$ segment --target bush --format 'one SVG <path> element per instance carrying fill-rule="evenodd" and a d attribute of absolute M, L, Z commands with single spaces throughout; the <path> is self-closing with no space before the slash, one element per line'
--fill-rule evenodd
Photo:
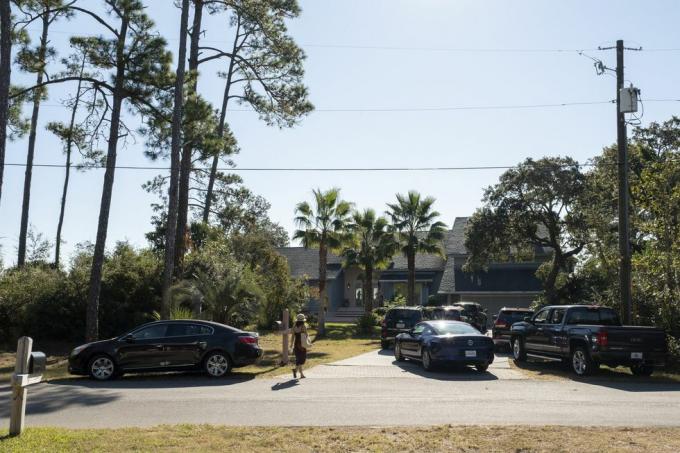
<path fill-rule="evenodd" d="M 674 370 L 680 370 L 680 339 L 667 334 L 668 350 L 668 367 Z"/>
<path fill-rule="evenodd" d="M 373 328 L 378 324 L 378 320 L 376 316 L 372 313 L 364 313 L 356 322 L 356 326 L 358 333 L 369 334 L 373 332 Z"/>

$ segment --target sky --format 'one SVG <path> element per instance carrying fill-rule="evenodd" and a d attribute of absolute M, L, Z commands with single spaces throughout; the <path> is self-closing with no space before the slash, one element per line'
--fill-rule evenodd
<path fill-rule="evenodd" d="M 615 51 L 597 51 L 623 38 L 627 46 L 647 49 L 640 52 L 626 51 L 626 80 L 642 90 L 644 105 L 643 125 L 680 114 L 680 102 L 651 102 L 656 99 L 680 99 L 680 1 L 571 1 L 567 2 L 484 0 L 304 0 L 300 17 L 289 22 L 290 33 L 307 53 L 305 82 L 316 110 L 291 129 L 270 128 L 251 112 L 231 111 L 226 117 L 238 140 L 241 151 L 234 159 L 238 167 L 445 167 L 512 166 L 529 157 L 570 156 L 584 163 L 616 140 L 616 111 L 612 103 L 544 108 L 436 110 L 443 107 L 507 106 L 609 101 L 616 97 L 614 76 L 596 74 L 592 60 L 576 52 L 579 48 L 613 68 L 616 63 Z M 358 208 L 372 207 L 381 213 L 396 194 L 413 189 L 437 199 L 435 206 L 444 222 L 451 226 L 456 216 L 469 216 L 480 206 L 484 188 L 496 182 L 502 170 L 485 170 L 372 172 L 240 172 L 247 187 L 271 202 L 270 217 L 292 233 L 295 204 L 310 199 L 313 188 L 341 187 L 342 198 L 354 202 Z M 123 239 L 141 247 L 146 245 L 144 234 L 150 230 L 151 204 L 157 200 L 140 186 L 159 172 L 120 169 L 116 173 L 107 244 L 108 248 Z M 104 170 L 73 173 L 64 228 L 64 250 L 68 256 L 78 243 L 95 240 Z M 32 228 L 54 242 L 64 169 L 38 168 L 34 169 L 30 222 Z M 0 211 L 0 243 L 5 266 L 16 262 L 24 168 L 6 167 Z M 41 112 L 35 163 L 64 163 L 61 146 L 43 127 L 50 121 L 66 119 L 67 113 L 59 104 L 71 87 L 55 87 Z M 176 54 L 180 15 L 172 0 L 147 0 L 148 12 Z M 83 17 L 53 25 L 52 44 L 66 54 L 70 32 L 99 33 L 101 29 L 91 20 Z M 224 88 L 218 65 L 202 68 L 199 90 L 217 106 Z M 143 138 L 138 136 L 119 150 L 118 165 L 154 165 L 143 155 Z M 232 34 L 222 18 L 210 17 L 205 22 L 205 41 L 227 42 Z M 8 143 L 7 163 L 25 163 L 27 140 Z M 33 77 L 14 70 L 12 83 L 28 85 Z"/>

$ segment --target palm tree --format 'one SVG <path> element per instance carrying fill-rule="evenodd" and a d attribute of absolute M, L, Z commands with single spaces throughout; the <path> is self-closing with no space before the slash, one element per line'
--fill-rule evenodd
<path fill-rule="evenodd" d="M 415 286 L 415 258 L 417 253 L 423 253 L 443 255 L 441 243 L 444 237 L 446 226 L 443 222 L 434 220 L 440 216 L 439 212 L 432 210 L 435 199 L 431 197 L 422 198 L 418 191 L 409 191 L 407 195 L 396 194 L 397 203 L 387 204 L 389 208 L 388 215 L 392 221 L 392 229 L 398 234 L 399 248 L 406 258 L 408 267 L 408 305 L 416 305 Z"/>
<path fill-rule="evenodd" d="M 352 214 L 352 220 L 348 228 L 352 235 L 352 241 L 343 251 L 347 264 L 355 264 L 363 270 L 363 283 L 362 296 L 365 312 L 370 313 L 373 308 L 373 288 L 372 283 L 374 270 L 381 269 L 388 265 L 392 257 L 398 250 L 398 244 L 393 234 L 389 229 L 389 223 L 385 217 L 376 217 L 376 212 L 372 209 L 367 209 L 362 212 L 356 211 Z"/>
<path fill-rule="evenodd" d="M 318 286 L 320 302 L 318 316 L 318 336 L 325 336 L 325 313 L 328 303 L 326 284 L 327 259 L 329 251 L 340 251 L 347 238 L 346 228 L 351 209 L 351 203 L 341 200 L 339 194 L 341 189 L 333 188 L 324 192 L 319 189 L 313 190 L 313 207 L 307 202 L 302 202 L 297 205 L 295 210 L 296 216 L 294 220 L 297 228 L 292 237 L 301 241 L 302 245 L 306 248 L 319 247 L 319 271 Z"/>

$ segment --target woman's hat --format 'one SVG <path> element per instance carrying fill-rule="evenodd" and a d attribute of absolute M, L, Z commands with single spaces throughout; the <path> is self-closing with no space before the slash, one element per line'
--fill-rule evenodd
<path fill-rule="evenodd" d="M 306 321 L 306 318 L 304 314 L 301 313 L 297 315 L 296 318 L 297 321 Z"/>

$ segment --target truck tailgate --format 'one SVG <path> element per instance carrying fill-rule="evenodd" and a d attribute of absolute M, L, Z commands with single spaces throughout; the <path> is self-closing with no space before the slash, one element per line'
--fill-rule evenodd
<path fill-rule="evenodd" d="M 661 329 L 650 327 L 624 326 L 617 327 L 608 326 L 604 329 L 608 335 L 608 349 L 613 350 L 627 350 L 643 352 L 666 352 L 666 345 L 665 332 Z"/>

